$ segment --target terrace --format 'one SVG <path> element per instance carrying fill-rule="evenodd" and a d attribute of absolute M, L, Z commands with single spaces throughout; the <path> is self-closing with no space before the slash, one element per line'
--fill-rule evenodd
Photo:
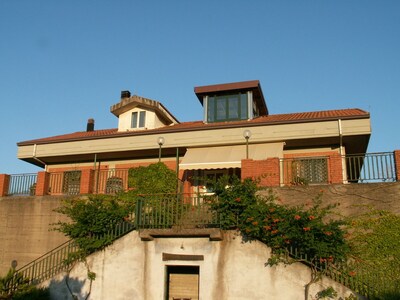
<path fill-rule="evenodd" d="M 346 155 L 299 157 L 271 158 L 262 161 L 252 160 L 242 160 L 241 177 L 260 177 L 262 186 L 320 185 L 333 184 L 346 184 L 384 182 L 391 182 L 400 181 L 400 149 L 392 152 L 370 153 L 359 155 Z M 115 194 L 119 192 L 128 190 L 128 168 L 116 168 L 114 169 L 87 169 L 58 172 L 48 172 L 42 171 L 32 174 L 0 174 L 0 196 L 27 196 L 96 194 Z"/>

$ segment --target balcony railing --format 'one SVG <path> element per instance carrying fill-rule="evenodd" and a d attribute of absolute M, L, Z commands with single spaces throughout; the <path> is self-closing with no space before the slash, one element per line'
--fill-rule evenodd
<path fill-rule="evenodd" d="M 393 152 L 385 152 L 383 153 L 369 153 L 362 155 L 349 155 L 345 157 L 346 170 L 347 174 L 347 180 L 350 182 L 357 182 L 361 183 L 366 182 L 379 182 L 396 181 L 396 172 L 395 161 Z"/>
<path fill-rule="evenodd" d="M 93 189 L 95 193 L 106 194 L 114 194 L 128 189 L 128 177 L 129 169 L 118 169 L 112 168 L 114 169 L 99 170 L 95 172 L 94 187 Z"/>
<path fill-rule="evenodd" d="M 220 225 L 219 215 L 211 209 L 210 204 L 207 197 L 203 198 L 202 196 L 191 196 L 183 194 L 162 194 L 158 195 L 147 195 L 137 198 L 136 201 L 135 211 L 132 217 L 136 228 L 140 229 L 151 228 L 170 228 L 174 227 L 189 228 L 219 227 Z"/>
<path fill-rule="evenodd" d="M 8 195 L 11 196 L 16 196 L 35 195 L 35 191 L 37 179 L 37 174 L 12 174 L 14 175 L 10 175 L 10 180 L 8 190 Z"/>
<path fill-rule="evenodd" d="M 337 170 L 341 170 L 342 183 L 357 183 L 380 182 L 389 182 L 396 181 L 396 168 L 394 154 L 393 152 L 384 152 L 382 153 L 371 153 L 356 155 L 347 155 L 335 160 L 332 156 L 286 158 L 280 160 L 281 170 L 281 182 L 285 185 L 325 184 L 330 182 L 330 177 L 332 177 L 332 169 L 336 167 Z"/>
<path fill-rule="evenodd" d="M 319 184 L 323 184 L 328 183 L 328 161 L 329 157 L 311 157 L 289 158 L 285 158 L 280 160 L 281 170 L 281 182 L 286 185 L 298 185 Z"/>
<path fill-rule="evenodd" d="M 275 173 L 279 176 L 281 185 L 301 185 L 314 184 L 347 183 L 390 182 L 397 181 L 399 174 L 399 162 L 396 162 L 394 152 L 383 152 L 381 153 L 370 153 L 357 155 L 335 156 L 323 156 L 307 157 L 285 158 L 280 159 L 280 170 Z M 119 192 L 128 190 L 128 185 L 129 169 L 108 169 L 106 170 L 96 170 L 91 173 L 92 179 L 90 179 L 91 185 L 89 189 L 93 194 L 115 194 Z M 81 183 L 82 179 L 88 180 L 82 177 L 82 171 L 78 170 L 58 172 L 49 172 L 48 187 L 44 194 L 57 195 L 78 195 L 81 191 Z M 11 175 L 1 174 L 9 177 L 9 180 L 4 178 L 5 185 L 0 185 L 3 189 L 0 194 L 5 195 L 35 195 L 37 178 L 37 174 L 17 174 Z M 182 191 L 182 186 L 178 189 Z"/>

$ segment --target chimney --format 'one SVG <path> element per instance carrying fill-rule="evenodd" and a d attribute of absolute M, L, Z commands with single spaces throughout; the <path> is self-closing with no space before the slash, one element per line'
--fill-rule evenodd
<path fill-rule="evenodd" d="M 128 98 L 132 97 L 131 96 L 131 94 L 129 90 L 124 90 L 126 91 L 121 91 L 121 99 Z"/>
<path fill-rule="evenodd" d="M 94 122 L 95 122 L 93 118 L 89 118 L 87 122 L 87 127 L 86 131 L 89 132 L 94 131 Z"/>

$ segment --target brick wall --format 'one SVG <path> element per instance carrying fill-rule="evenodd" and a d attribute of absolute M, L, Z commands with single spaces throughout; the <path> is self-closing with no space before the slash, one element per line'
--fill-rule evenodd
<path fill-rule="evenodd" d="M 133 163 L 117 164 L 116 163 L 115 168 L 127 169 L 131 168 L 144 167 L 150 166 L 149 165 L 157 163 L 158 162 L 141 162 L 137 163 Z M 162 161 L 168 168 L 174 171 L 176 171 L 176 160 L 173 160 L 169 161 Z"/>
<path fill-rule="evenodd" d="M 0 197 L 2 197 L 7 196 L 8 192 L 9 185 L 10 179 L 10 175 L 6 174 L 0 174 Z"/>
<path fill-rule="evenodd" d="M 396 172 L 396 180 L 399 181 L 400 181 L 400 150 L 395 150 L 394 153 L 395 164 Z"/>
<path fill-rule="evenodd" d="M 288 159 L 304 157 L 308 157 L 312 158 L 319 157 L 328 157 L 328 183 L 336 184 L 339 183 L 343 183 L 343 177 L 342 158 L 340 154 L 336 151 L 326 151 L 324 152 L 310 152 L 290 154 L 284 154 L 284 159 Z M 290 179 L 286 178 L 284 180 L 285 183 L 290 183 Z M 285 174 L 290 177 L 291 174 Z"/>
<path fill-rule="evenodd" d="M 265 160 L 258 160 L 248 159 L 242 160 L 241 165 L 241 178 L 243 179 L 247 178 L 258 179 L 260 180 L 260 186 L 280 186 L 280 175 L 279 158 L 269 158 Z"/>
<path fill-rule="evenodd" d="M 85 169 L 81 171 L 80 191 L 80 194 L 90 194 L 93 192 L 94 180 L 94 170 L 90 169 Z"/>
<path fill-rule="evenodd" d="M 48 194 L 49 187 L 50 173 L 43 171 L 39 171 L 37 175 L 36 190 L 35 195 L 38 196 L 43 196 Z"/>

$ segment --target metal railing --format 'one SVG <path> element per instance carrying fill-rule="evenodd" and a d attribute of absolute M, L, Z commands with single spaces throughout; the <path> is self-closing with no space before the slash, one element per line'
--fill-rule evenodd
<path fill-rule="evenodd" d="M 100 170 L 96 170 L 95 175 L 94 186 L 93 190 L 95 193 L 106 194 L 114 194 L 128 189 L 128 177 L 129 169 L 118 169 L 112 168 L 114 169 Z"/>
<path fill-rule="evenodd" d="M 371 281 L 371 279 L 364 276 L 364 277 L 360 274 L 353 274 L 350 267 L 345 263 L 340 264 L 331 262 L 327 259 L 315 258 L 308 257 L 307 253 L 300 253 L 298 248 L 293 247 L 288 247 L 287 249 L 289 256 L 300 262 L 302 262 L 316 270 L 322 274 L 345 286 L 349 288 L 353 291 L 359 294 L 369 298 L 377 295 L 377 288 L 379 281 Z M 383 279 L 380 281 L 383 282 Z"/>
<path fill-rule="evenodd" d="M 281 178 L 281 182 L 284 184 L 296 185 L 319 184 L 323 184 L 328 183 L 328 163 L 329 157 L 321 156 L 319 157 L 310 157 L 288 158 L 280 159 Z"/>
<path fill-rule="evenodd" d="M 8 287 L 9 291 L 13 291 L 16 287 L 16 286 L 22 282 L 25 284 L 38 284 L 70 268 L 76 259 L 71 255 L 77 252 L 79 248 L 73 240 L 69 240 L 47 253 L 15 271 L 14 276 L 12 281 L 8 283 Z M 116 226 L 114 230 L 110 231 L 106 234 L 96 238 L 101 238 L 105 237 L 110 240 L 113 241 L 123 236 L 135 229 L 134 225 L 129 222 L 123 222 Z"/>
<path fill-rule="evenodd" d="M 123 222 L 115 227 L 115 229 L 100 237 L 94 238 L 106 238 L 113 241 L 135 229 L 151 228 L 156 229 L 173 228 L 177 226 L 189 228 L 219 227 L 219 219 L 217 213 L 213 212 L 208 201 L 201 196 L 191 197 L 181 194 L 166 194 L 162 195 L 142 195 L 135 199 L 135 209 L 130 222 Z M 74 261 L 72 254 L 77 252 L 79 248 L 73 240 L 70 240 L 45 254 L 19 269 L 15 273 L 13 279 L 8 286 L 10 291 L 14 290 L 21 281 L 26 284 L 38 284 L 68 269 Z"/>
<path fill-rule="evenodd" d="M 379 182 L 396 181 L 396 172 L 395 161 L 393 152 L 383 152 L 381 153 L 371 153 L 356 155 L 349 155 L 345 156 L 345 161 L 347 177 L 347 181 L 352 182 L 357 182 L 361 183 L 366 182 Z"/>
<path fill-rule="evenodd" d="M 63 180 L 64 176 L 63 172 L 51 172 L 49 175 L 49 180 L 48 193 L 51 195 L 57 195 L 62 194 L 63 186 Z"/>
<path fill-rule="evenodd" d="M 325 157 L 306 157 L 286 158 L 280 159 L 281 183 L 287 185 L 325 184 L 329 182 L 332 170 L 334 168 L 342 170 L 342 179 L 343 183 L 356 183 L 379 182 L 389 182 L 396 181 L 396 168 L 394 154 L 393 152 L 384 152 L 380 153 L 371 153 L 355 155 L 348 155 L 336 157 L 327 156 Z"/>
<path fill-rule="evenodd" d="M 10 196 L 35 195 L 35 191 L 37 179 L 37 174 L 33 173 L 31 174 L 14 174 L 10 175 L 10 180 L 8 190 L 8 195 Z"/>
<path fill-rule="evenodd" d="M 207 197 L 199 196 L 189 196 L 182 194 L 166 194 L 162 195 L 148 195 L 140 197 L 136 200 L 135 212 L 132 216 L 136 227 L 139 229 L 150 228 L 157 229 L 182 227 L 183 228 L 203 228 L 220 227 L 220 222 L 219 215 L 214 211 L 212 209 Z"/>

